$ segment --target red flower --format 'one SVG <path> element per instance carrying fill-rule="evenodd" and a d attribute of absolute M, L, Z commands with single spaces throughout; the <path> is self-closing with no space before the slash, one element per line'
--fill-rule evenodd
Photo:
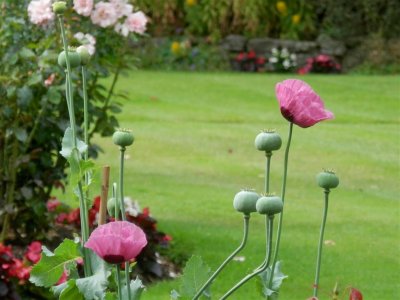
<path fill-rule="evenodd" d="M 256 63 L 259 65 L 264 65 L 265 63 L 265 58 L 261 57 L 258 57 Z"/>
<path fill-rule="evenodd" d="M 250 50 L 247 54 L 247 58 L 250 59 L 255 59 L 256 58 L 256 54 L 254 50 Z"/>
<path fill-rule="evenodd" d="M 25 254 L 25 258 L 31 262 L 33 263 L 37 263 L 40 260 L 41 256 L 42 246 L 41 242 L 37 241 L 34 241 L 29 245 L 26 253 Z"/>
<path fill-rule="evenodd" d="M 351 292 L 349 298 L 349 300 L 363 300 L 363 297 L 360 291 L 354 288 L 351 288 Z"/>
<path fill-rule="evenodd" d="M 53 212 L 54 211 L 61 205 L 60 201 L 54 198 L 53 198 L 49 200 L 48 200 L 46 204 L 47 209 L 49 212 Z"/>
<path fill-rule="evenodd" d="M 31 267 L 27 266 L 25 266 L 21 260 L 14 258 L 13 261 L 13 263 L 10 268 L 8 272 L 8 273 L 10 277 L 14 277 L 20 279 L 20 283 L 22 283 L 26 280 L 29 279 L 30 275 Z"/>
<path fill-rule="evenodd" d="M 247 59 L 247 54 L 243 52 L 239 53 L 235 58 L 235 60 L 240 62 Z"/>
<path fill-rule="evenodd" d="M 67 220 L 68 216 L 68 214 L 63 212 L 61 213 L 57 216 L 55 221 L 58 223 L 62 224 L 63 223 Z"/>

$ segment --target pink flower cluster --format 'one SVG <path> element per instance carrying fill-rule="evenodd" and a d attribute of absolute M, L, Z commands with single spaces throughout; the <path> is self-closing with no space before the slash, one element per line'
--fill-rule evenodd
<path fill-rule="evenodd" d="M 34 0 L 29 3 L 28 8 L 28 15 L 31 22 L 32 23 L 38 25 L 46 25 L 55 18 L 55 15 L 52 10 L 52 1 L 50 0 Z"/>
<path fill-rule="evenodd" d="M 144 13 L 140 11 L 133 12 L 133 6 L 126 1 L 128 0 L 110 0 L 109 2 L 101 1 L 94 5 L 93 0 L 74 0 L 74 10 L 79 14 L 85 16 L 90 16 L 92 23 L 104 28 L 114 26 L 114 30 L 121 35 L 126 36 L 131 32 L 139 34 L 143 34 L 146 30 L 146 26 L 148 21 Z"/>
<path fill-rule="evenodd" d="M 128 36 L 131 33 L 143 34 L 145 33 L 148 20 L 145 14 L 141 11 L 132 12 L 134 11 L 134 7 L 125 0 L 117 0 L 101 1 L 96 3 L 92 0 L 73 0 L 73 8 L 77 14 L 90 18 L 93 24 L 97 25 L 103 28 L 113 27 L 116 32 L 124 36 Z M 52 10 L 52 0 L 32 0 L 28 6 L 28 13 L 31 23 L 39 25 L 46 25 L 56 17 Z M 89 53 L 94 51 L 94 43 L 89 43 L 83 45 L 90 47 Z"/>

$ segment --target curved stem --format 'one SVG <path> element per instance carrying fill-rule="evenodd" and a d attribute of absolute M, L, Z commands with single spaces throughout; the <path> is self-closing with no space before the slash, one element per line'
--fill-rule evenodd
<path fill-rule="evenodd" d="M 217 276 L 222 270 L 244 247 L 247 241 L 249 225 L 250 214 L 244 214 L 244 230 L 242 242 L 236 250 L 232 252 L 232 254 L 228 256 L 225 260 L 211 276 L 207 281 L 200 289 L 196 294 L 193 299 L 194 300 L 198 299 L 202 294 L 204 291 L 211 283 Z"/>
<path fill-rule="evenodd" d="M 323 213 L 322 224 L 321 222 L 319 241 L 317 259 L 316 268 L 315 279 L 313 289 L 313 296 L 316 297 L 318 296 L 318 291 L 319 279 L 321 263 L 322 251 L 323 240 L 325 227 L 327 217 L 328 207 L 328 202 L 330 189 L 325 189 L 324 193 L 325 195 L 325 200 Z"/>
<path fill-rule="evenodd" d="M 286 186 L 287 176 L 288 166 L 289 152 L 291 143 L 293 128 L 293 124 L 291 121 L 289 128 L 288 140 L 285 152 L 284 165 L 284 170 L 282 186 L 281 197 L 283 204 L 285 200 Z M 271 270 L 271 274 L 270 279 L 268 285 L 269 288 L 271 288 L 273 280 L 273 275 L 274 273 L 279 251 L 281 233 L 282 229 L 283 214 L 284 210 L 283 209 L 279 216 L 279 220 L 278 225 L 276 241 L 273 260 Z"/>
<path fill-rule="evenodd" d="M 117 278 L 118 294 L 118 298 L 119 300 L 123 300 L 122 295 L 122 286 L 120 272 L 120 265 L 118 264 L 116 264 L 116 272 Z"/>
<path fill-rule="evenodd" d="M 250 279 L 266 270 L 270 261 L 271 256 L 272 244 L 273 226 L 273 222 L 274 216 L 273 215 L 271 216 L 266 216 L 266 230 L 267 234 L 266 241 L 267 245 L 266 250 L 266 254 L 265 263 L 263 268 L 257 269 L 252 273 L 247 275 L 241 280 L 224 295 L 219 300 L 223 300 L 227 298 Z"/>

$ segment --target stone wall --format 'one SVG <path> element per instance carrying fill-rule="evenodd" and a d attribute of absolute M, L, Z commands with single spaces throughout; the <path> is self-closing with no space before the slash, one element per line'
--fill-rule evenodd
<path fill-rule="evenodd" d="M 239 35 L 230 35 L 221 41 L 221 47 L 226 51 L 233 54 L 242 52 L 246 52 L 251 50 L 255 51 L 257 55 L 269 57 L 273 48 L 287 48 L 290 53 L 295 53 L 297 57 L 297 63 L 300 67 L 306 64 L 306 59 L 321 54 L 325 54 L 334 57 L 339 63 L 344 64 L 342 69 L 346 70 L 358 64 L 359 60 L 350 60 L 345 57 L 351 53 L 344 43 L 340 41 L 334 40 L 325 35 L 321 35 L 314 41 L 300 41 L 265 38 L 259 38 L 247 39 L 246 37 Z"/>

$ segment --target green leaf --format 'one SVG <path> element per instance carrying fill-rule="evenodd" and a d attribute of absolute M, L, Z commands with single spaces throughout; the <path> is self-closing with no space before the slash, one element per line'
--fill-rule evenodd
<path fill-rule="evenodd" d="M 269 296 L 272 300 L 278 299 L 279 291 L 280 288 L 284 279 L 286 279 L 288 276 L 282 273 L 281 268 L 281 261 L 278 261 L 275 266 L 274 275 L 272 282 L 272 286 L 268 287 L 271 274 L 271 267 L 273 266 L 268 267 L 265 271 L 260 274 L 259 274 L 261 281 L 262 292 L 265 297 Z"/>
<path fill-rule="evenodd" d="M 19 141 L 24 142 L 26 141 L 28 137 L 26 129 L 22 128 L 16 128 L 12 131 L 14 131 L 15 136 Z"/>
<path fill-rule="evenodd" d="M 35 53 L 31 50 L 25 47 L 23 47 L 19 52 L 19 56 L 24 59 L 30 59 L 35 57 Z"/>
<path fill-rule="evenodd" d="M 18 89 L 17 92 L 17 102 L 19 106 L 26 107 L 29 105 L 33 98 L 33 94 L 31 89 L 29 87 L 25 86 L 23 87 Z"/>
<path fill-rule="evenodd" d="M 118 297 L 116 293 L 107 292 L 105 296 L 104 300 L 118 300 Z"/>
<path fill-rule="evenodd" d="M 103 299 L 105 291 L 108 285 L 108 278 L 111 272 L 105 262 L 98 257 L 97 255 L 90 251 L 90 257 L 92 269 L 94 275 L 85 278 L 77 279 L 76 284 L 79 290 L 84 296 L 84 300 L 92 300 Z"/>
<path fill-rule="evenodd" d="M 67 281 L 67 287 L 62 291 L 60 295 L 59 300 L 72 300 L 70 299 L 77 300 L 85 300 L 83 296 L 80 292 L 76 285 L 76 281 L 74 279 Z"/>
<path fill-rule="evenodd" d="M 60 278 L 64 270 L 65 264 L 72 262 L 81 257 L 79 250 L 78 244 L 73 241 L 68 239 L 64 239 L 64 241 L 55 249 L 54 254 L 55 255 L 47 256 L 47 252 L 42 252 L 42 256 L 40 261 L 33 268 L 30 275 L 30 281 L 36 285 L 39 286 L 49 287 L 55 284 Z"/>
<path fill-rule="evenodd" d="M 69 159 L 72 153 L 72 150 L 75 148 L 73 138 L 73 134 L 72 130 L 69 126 L 65 131 L 64 136 L 62 140 L 62 149 L 60 153 L 64 158 Z M 77 140 L 77 145 L 76 147 L 80 154 L 84 153 L 87 150 L 88 146 L 82 141 L 78 139 Z"/>
<path fill-rule="evenodd" d="M 41 74 L 35 73 L 37 74 L 32 74 L 27 82 L 27 85 L 30 86 L 36 85 L 43 82 L 43 78 L 42 74 Z"/>
<path fill-rule="evenodd" d="M 138 278 L 137 277 L 135 281 L 131 280 L 130 285 L 131 295 L 131 299 L 129 300 L 139 300 L 144 289 L 144 287 L 141 280 Z M 124 286 L 122 290 L 122 299 L 128 299 L 128 294 L 127 292 L 126 285 Z"/>
<path fill-rule="evenodd" d="M 62 98 L 60 92 L 54 87 L 50 87 L 47 92 L 47 96 L 50 102 L 56 105 L 60 103 Z"/>
<path fill-rule="evenodd" d="M 187 263 L 183 271 L 183 274 L 181 278 L 181 283 L 179 291 L 181 295 L 185 298 L 192 298 L 201 287 L 206 281 L 209 277 L 210 273 L 210 268 L 202 261 L 201 257 L 197 256 L 192 256 Z M 203 296 L 210 299 L 209 295 L 207 293 L 203 293 Z"/>

